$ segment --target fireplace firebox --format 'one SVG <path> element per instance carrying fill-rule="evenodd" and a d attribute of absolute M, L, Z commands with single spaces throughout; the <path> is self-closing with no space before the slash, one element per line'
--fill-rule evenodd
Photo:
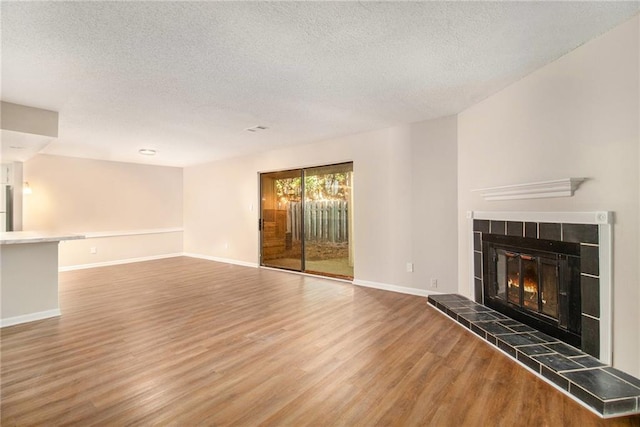
<path fill-rule="evenodd" d="M 576 243 L 500 235 L 486 234 L 483 238 L 483 294 L 484 304 L 508 316 L 577 347 L 581 348 L 581 288 L 580 245 Z"/>

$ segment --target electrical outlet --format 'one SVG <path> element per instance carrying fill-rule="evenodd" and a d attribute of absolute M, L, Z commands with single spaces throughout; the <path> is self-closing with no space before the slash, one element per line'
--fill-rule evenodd
<path fill-rule="evenodd" d="M 97 254 L 97 247 L 91 247 L 90 250 L 90 254 Z"/>
<path fill-rule="evenodd" d="M 414 270 L 414 268 L 413 263 L 409 262 L 407 262 L 406 265 L 406 271 L 409 272 L 413 272 Z"/>
<path fill-rule="evenodd" d="M 431 278 L 431 287 L 433 288 L 437 288 L 438 286 L 438 280 L 435 278 Z"/>

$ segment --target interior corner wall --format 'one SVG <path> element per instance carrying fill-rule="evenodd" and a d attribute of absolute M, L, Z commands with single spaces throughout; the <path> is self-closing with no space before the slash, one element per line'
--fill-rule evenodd
<path fill-rule="evenodd" d="M 252 265 L 259 264 L 259 190 L 258 173 L 354 161 L 354 277 L 360 284 L 426 293 L 429 289 L 424 277 L 440 277 L 442 285 L 437 291 L 457 290 L 456 271 L 456 238 L 449 235 L 450 245 L 442 243 L 442 230 L 455 231 L 456 192 L 455 118 L 396 127 L 310 144 L 271 151 L 257 155 L 219 161 L 185 168 L 184 217 L 184 243 L 185 253 Z M 424 210 L 424 197 L 439 205 L 443 226 L 413 214 L 416 207 Z M 439 253 L 437 260 L 423 258 L 430 253 Z M 407 272 L 407 262 L 414 262 L 414 272 Z"/>
<path fill-rule="evenodd" d="M 449 293 L 456 293 L 458 286 L 457 259 L 457 194 L 457 115 L 416 123 L 411 126 L 413 147 L 411 168 L 413 179 L 413 187 L 411 211 L 413 258 L 418 264 L 413 276 L 414 283 L 432 292 Z M 436 287 L 431 285 L 432 278 L 438 282 Z"/>
<path fill-rule="evenodd" d="M 458 115 L 458 220 L 460 293 L 470 296 L 471 234 L 465 214 L 469 211 L 609 211 L 615 212 L 613 279 L 613 366 L 640 377 L 640 313 L 638 306 L 640 295 L 639 247 L 640 243 L 640 118 L 639 53 L 640 17 L 636 17 L 586 44 Z M 571 177 L 587 177 L 573 197 L 544 199 L 501 201 L 485 201 L 474 189 L 513 184 L 536 182 Z"/>
<path fill-rule="evenodd" d="M 182 253 L 182 232 L 183 170 L 179 168 L 45 155 L 38 155 L 24 163 L 24 180 L 29 182 L 33 194 L 24 196 L 23 207 L 23 228 L 27 231 L 49 231 L 87 234 L 94 237 L 84 240 L 69 241 L 60 245 L 60 267 L 94 266 L 121 262 L 136 259 L 154 258 Z M 95 253 L 91 253 L 91 248 L 95 248 Z"/>

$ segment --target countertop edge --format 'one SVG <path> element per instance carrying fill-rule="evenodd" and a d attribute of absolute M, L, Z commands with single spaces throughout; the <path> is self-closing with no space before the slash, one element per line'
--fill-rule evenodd
<path fill-rule="evenodd" d="M 61 234 L 57 235 L 53 234 L 49 235 L 45 234 L 39 234 L 27 235 L 29 234 L 16 235 L 13 237 L 6 236 L 7 232 L 4 233 L 0 233 L 0 245 L 25 244 L 55 242 L 84 239 L 85 235 L 73 234 Z M 8 232 L 11 233 L 23 233 L 21 232 Z"/>

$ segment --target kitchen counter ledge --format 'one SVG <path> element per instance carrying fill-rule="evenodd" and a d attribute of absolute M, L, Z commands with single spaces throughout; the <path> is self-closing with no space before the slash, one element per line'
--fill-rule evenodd
<path fill-rule="evenodd" d="M 52 242 L 68 240 L 84 239 L 85 235 L 66 233 L 45 232 L 33 231 L 15 231 L 13 232 L 0 232 L 0 244 L 3 245 L 16 244 L 35 243 Z"/>

